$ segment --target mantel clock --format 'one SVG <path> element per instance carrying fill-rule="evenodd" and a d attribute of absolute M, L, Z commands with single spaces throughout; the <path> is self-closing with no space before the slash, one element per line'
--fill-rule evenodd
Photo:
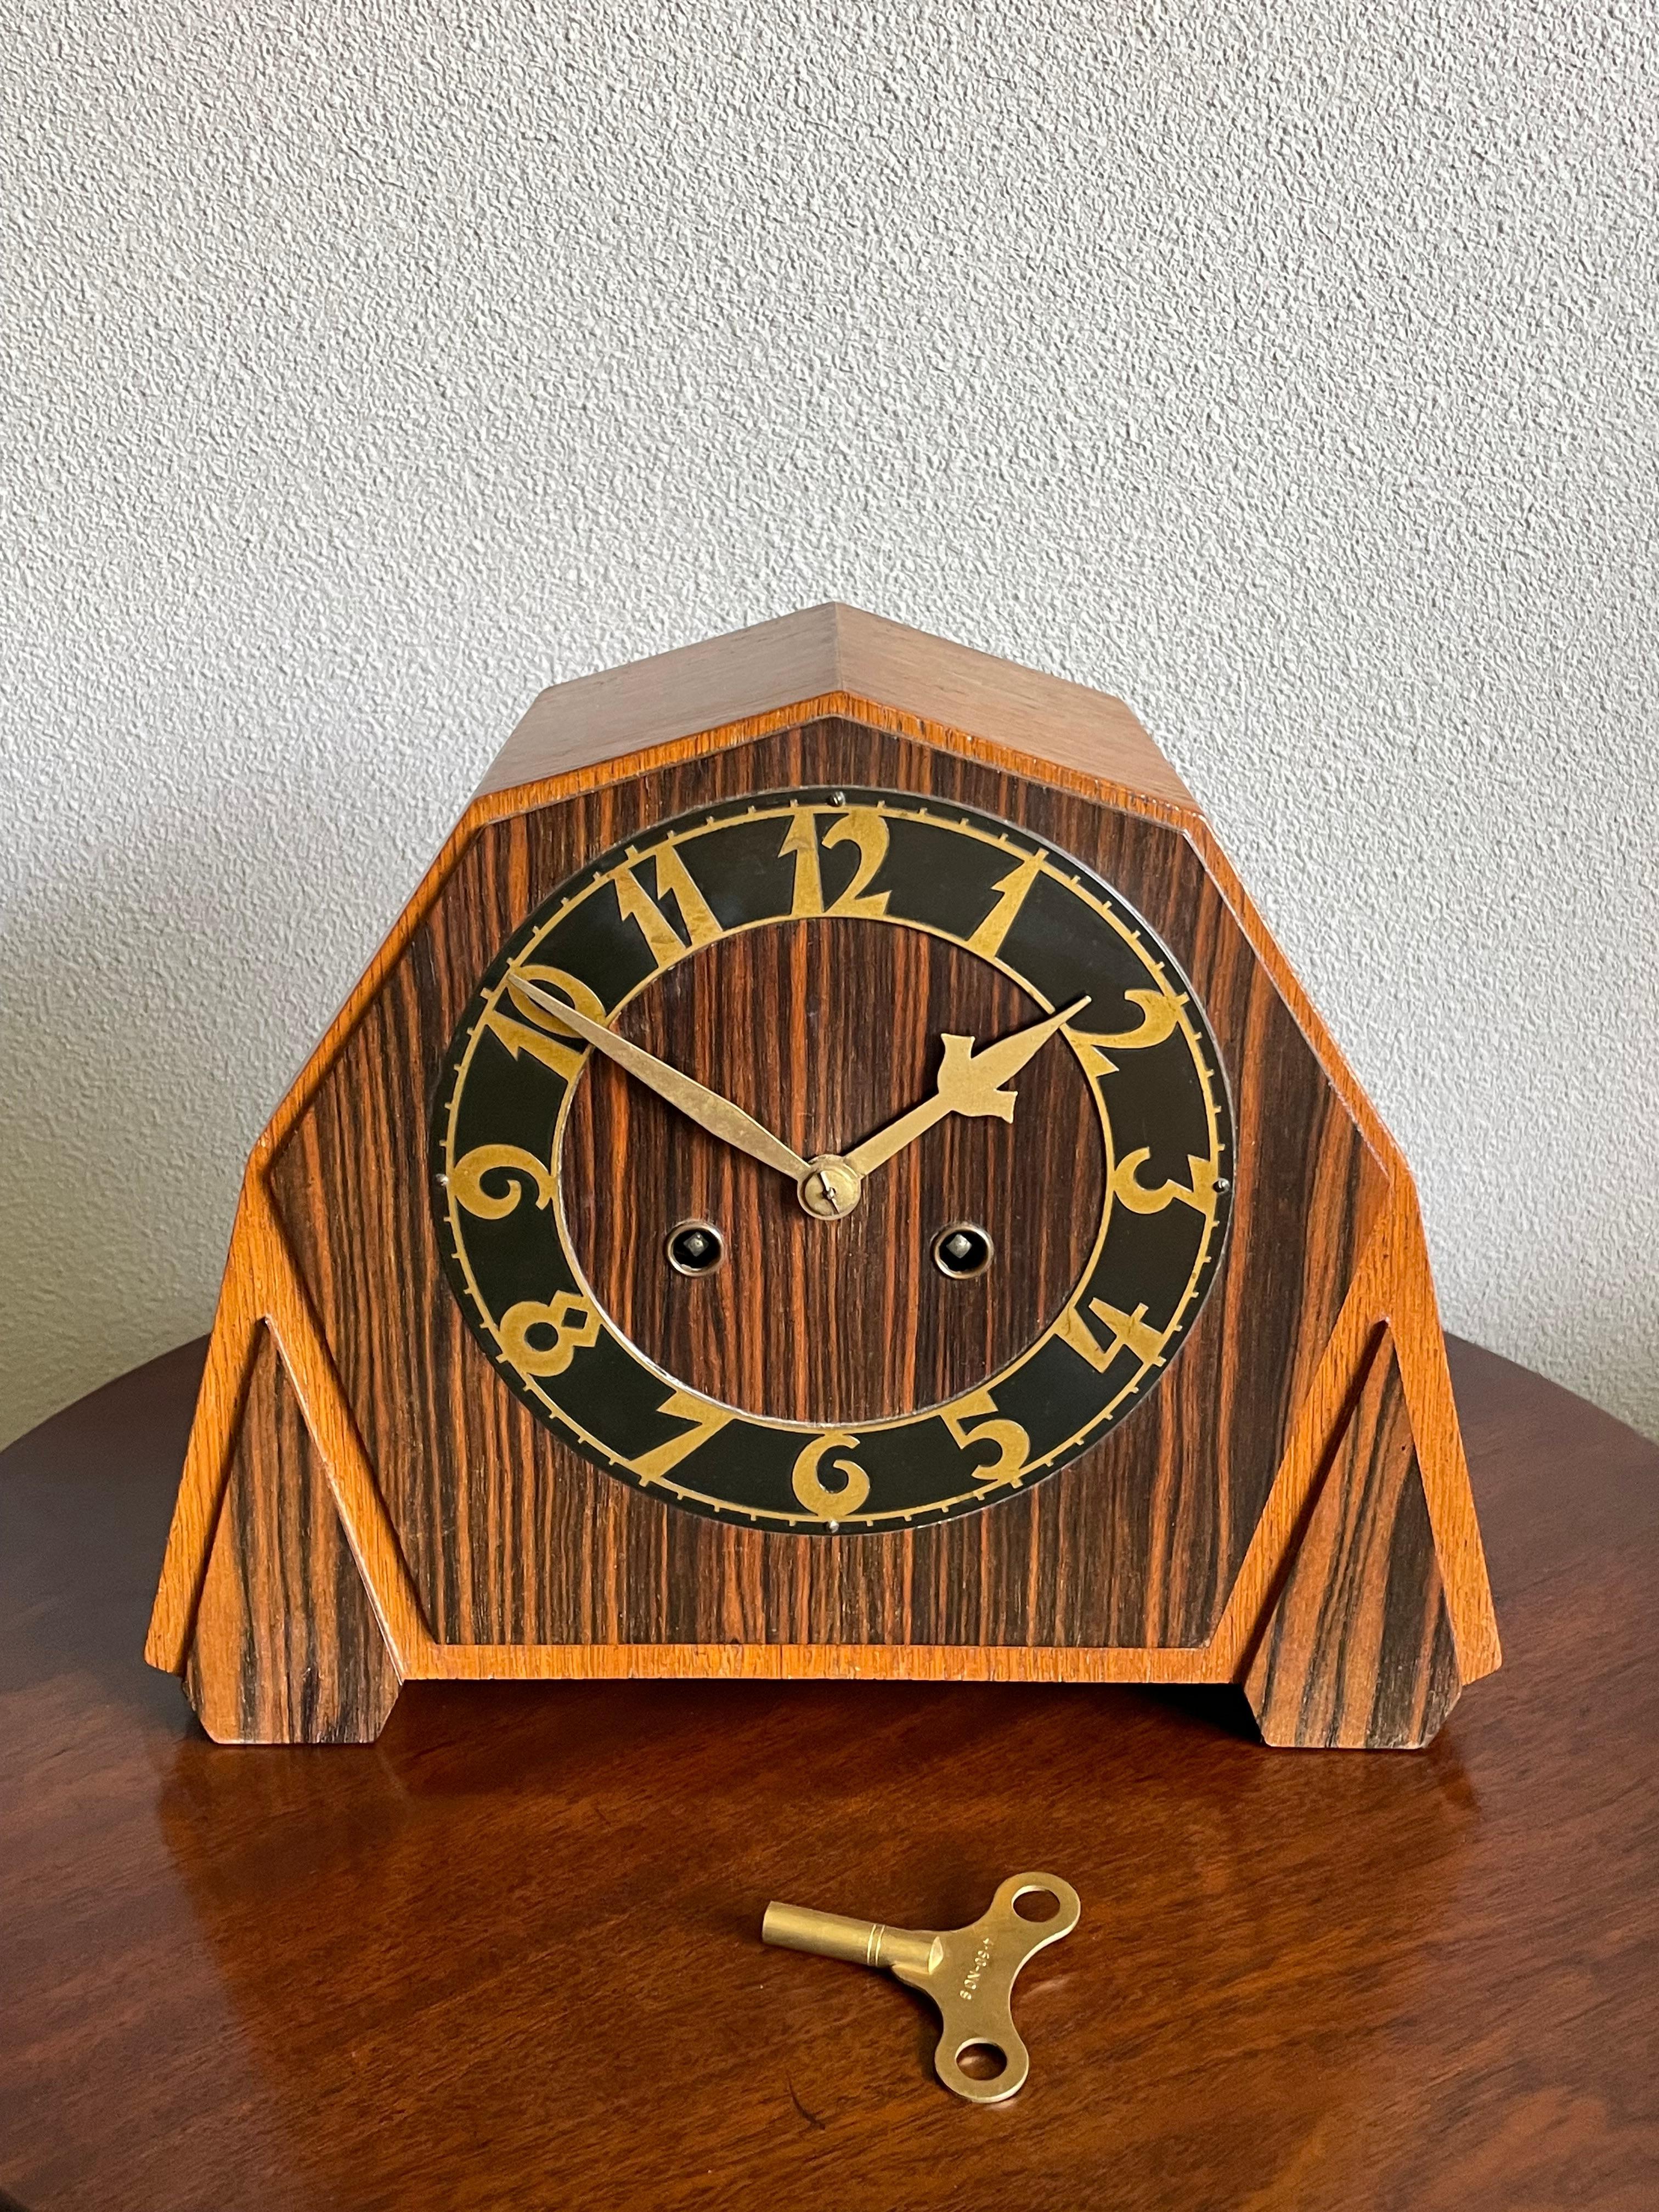
<path fill-rule="evenodd" d="M 533 706 L 252 1153 L 148 1644 L 222 1741 L 367 1741 L 409 1677 L 662 1675 L 1241 1683 L 1270 1743 L 1407 1747 L 1431 1739 L 1462 1686 L 1498 1663 L 1493 1618 L 1410 1176 L 1171 768 L 1119 702 L 834 605 L 547 691 Z"/>

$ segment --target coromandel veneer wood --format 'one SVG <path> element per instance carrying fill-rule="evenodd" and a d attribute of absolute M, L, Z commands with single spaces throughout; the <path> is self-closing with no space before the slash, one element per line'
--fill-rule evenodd
<path fill-rule="evenodd" d="M 153 1662 L 179 1672 L 210 1734 L 234 1741 L 369 1739 L 404 1678 L 453 1675 L 805 1675 L 1243 1682 L 1270 1742 L 1404 1746 L 1431 1738 L 1461 1687 L 1498 1664 L 1496 1633 L 1413 1191 L 1406 1168 L 1174 773 L 1119 703 L 834 607 L 552 691 L 539 701 L 253 1152 L 148 1646 Z M 695 810 L 805 788 L 875 790 L 1007 824 L 1083 864 L 1146 919 L 1201 1004 L 1230 1089 L 1236 1142 L 1231 1235 L 1209 1294 L 1155 1389 L 1078 1457 L 977 1510 L 874 1533 L 799 1533 L 685 1510 L 581 1455 L 501 1382 L 445 1282 L 428 1146 L 457 1027 L 501 946 L 594 856 Z M 605 1059 L 573 1090 L 559 1199 L 598 1301 L 665 1374 L 781 1420 L 824 1424 L 933 1404 L 971 1388 L 1066 1307 L 1115 1164 L 1107 1159 L 1077 1059 L 1053 1052 L 1021 1073 L 1018 1120 L 955 1119 L 884 1167 L 863 1209 L 826 1242 L 775 1175 L 686 1124 Z M 949 1026 L 998 1037 L 1045 1012 L 1008 975 L 950 944 L 854 913 L 720 938 L 619 1009 L 614 1030 L 734 1100 L 805 1156 L 896 1116 L 926 1091 L 936 1037 Z M 997 1243 L 998 1267 L 943 1300 L 916 1231 L 966 1194 Z M 733 1226 L 734 1264 L 690 1291 L 664 1282 L 661 1239 L 675 1221 L 719 1215 Z M 786 1298 L 742 1304 L 750 1244 L 791 1287 Z M 871 1049 L 825 1053 L 864 1026 Z"/>
<path fill-rule="evenodd" d="M 398 1680 L 330 1496 L 327 1479 L 269 1329 L 258 1335 L 221 1511 L 221 1531 L 209 1558 L 185 1675 L 186 1687 L 207 1731 L 222 1741 L 349 1741 L 383 1724 L 398 1695 Z"/>

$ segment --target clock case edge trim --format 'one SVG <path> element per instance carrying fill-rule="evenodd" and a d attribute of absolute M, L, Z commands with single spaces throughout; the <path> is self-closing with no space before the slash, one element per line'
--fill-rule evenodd
<path fill-rule="evenodd" d="M 1474 1680 L 1500 1662 L 1494 1614 L 1450 1387 L 1414 1186 L 1404 1160 L 1243 887 L 1200 810 L 841 690 L 474 799 L 255 1146 L 247 1165 L 211 1343 L 145 1650 L 152 1665 L 185 1672 L 261 1327 L 269 1324 L 321 1459 L 348 1542 L 400 1679 L 717 1675 L 1113 1681 L 1244 1681 L 1382 1330 L 1389 1332 L 1397 1354 L 1461 1680 Z M 1221 1618 L 1205 1644 L 1145 1648 L 812 1644 L 470 1645 L 440 1644 L 431 1636 L 350 1410 L 270 1199 L 269 1166 L 474 837 L 491 823 L 828 716 L 855 721 L 1167 823 L 1188 838 L 1385 1175 L 1389 1194 L 1364 1250 Z"/>

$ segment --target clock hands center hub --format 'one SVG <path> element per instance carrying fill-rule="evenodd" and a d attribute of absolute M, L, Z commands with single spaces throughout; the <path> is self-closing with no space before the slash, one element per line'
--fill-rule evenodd
<path fill-rule="evenodd" d="M 797 1184 L 800 1205 L 807 1213 L 819 1219 L 841 1219 L 855 1209 L 862 1197 L 863 1178 L 845 1159 L 831 1154 L 815 1156 Z"/>

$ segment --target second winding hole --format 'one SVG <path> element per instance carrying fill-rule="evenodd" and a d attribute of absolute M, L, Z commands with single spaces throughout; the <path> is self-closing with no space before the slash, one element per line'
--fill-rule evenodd
<path fill-rule="evenodd" d="M 706 1221 L 685 1221 L 671 1231 L 665 1241 L 666 1255 L 672 1267 L 683 1275 L 692 1278 L 708 1275 L 720 1267 L 724 1256 L 724 1240 L 719 1229 Z"/>
<path fill-rule="evenodd" d="M 994 1248 L 989 1234 L 977 1224 L 962 1222 L 949 1224 L 936 1234 L 931 1248 L 933 1261 L 942 1273 L 953 1279 L 966 1279 L 983 1273 L 993 1260 Z"/>

